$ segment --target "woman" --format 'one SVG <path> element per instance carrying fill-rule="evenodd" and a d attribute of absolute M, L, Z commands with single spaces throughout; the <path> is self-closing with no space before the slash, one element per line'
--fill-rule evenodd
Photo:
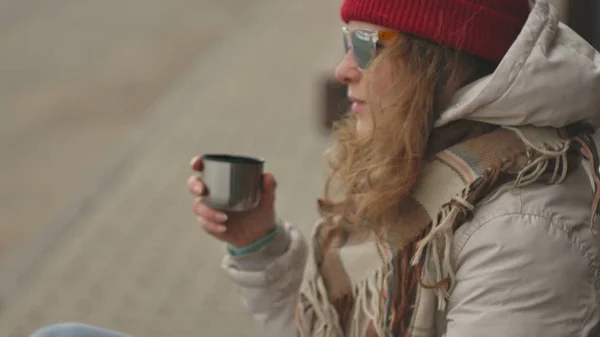
<path fill-rule="evenodd" d="M 193 210 L 208 233 L 228 244 L 228 253 L 223 261 L 224 270 L 239 287 L 243 302 L 268 336 L 448 336 L 597 336 L 600 332 L 600 240 L 596 235 L 595 213 L 600 199 L 598 156 L 586 121 L 596 116 L 600 103 L 600 54 L 570 29 L 559 23 L 554 9 L 541 0 L 531 10 L 527 0 L 345 0 L 341 8 L 347 54 L 336 69 L 337 79 L 347 85 L 353 112 L 336 127 L 336 140 L 328 154 L 331 171 L 324 196 L 318 203 L 323 219 L 315 226 L 311 254 L 299 232 L 292 225 L 276 219 L 273 207 L 276 183 L 272 175 L 265 174 L 263 199 L 256 210 L 229 215 L 207 207 L 200 198 L 207 193 L 200 176 L 191 177 L 187 185 L 197 198 Z M 191 161 L 194 170 L 202 172 L 202 163 L 197 157 Z M 72 326 L 78 336 L 85 336 L 85 327 Z M 39 333 L 53 332 L 62 335 L 51 327 Z"/>

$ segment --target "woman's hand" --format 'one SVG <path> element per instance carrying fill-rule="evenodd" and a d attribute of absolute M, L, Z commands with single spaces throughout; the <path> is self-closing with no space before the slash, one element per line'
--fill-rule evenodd
<path fill-rule="evenodd" d="M 266 173 L 263 176 L 263 189 L 259 205 L 254 209 L 242 212 L 226 212 L 211 208 L 202 202 L 202 197 L 210 193 L 204 184 L 201 177 L 201 173 L 203 169 L 203 164 L 200 157 L 194 157 L 191 162 L 191 169 L 197 173 L 189 178 L 187 183 L 190 193 L 196 197 L 193 207 L 193 212 L 196 214 L 198 221 L 209 234 L 216 238 L 233 246 L 238 248 L 247 246 L 262 238 L 270 232 L 275 229 L 275 217 L 274 204 L 275 198 L 276 182 L 272 174 Z"/>

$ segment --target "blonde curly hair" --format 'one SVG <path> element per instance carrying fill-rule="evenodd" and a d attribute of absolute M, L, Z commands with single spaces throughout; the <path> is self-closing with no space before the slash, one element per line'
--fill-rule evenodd
<path fill-rule="evenodd" d="M 417 37 L 402 35 L 395 43 L 384 49 L 365 73 L 363 80 L 367 81 L 369 108 L 373 118 L 371 134 L 366 137 L 356 132 L 356 117 L 348 116 L 335 125 L 335 141 L 327 152 L 329 171 L 323 198 L 319 199 L 319 210 L 327 225 L 362 225 L 377 230 L 387 226 L 394 226 L 402 212 L 404 202 L 415 186 L 427 155 L 432 152 L 430 138 L 434 122 L 459 88 L 493 71 L 496 65 L 474 56 Z M 375 92 L 375 78 L 382 69 L 391 76 L 387 93 Z M 382 96 L 395 98 L 393 102 L 383 102 Z"/>

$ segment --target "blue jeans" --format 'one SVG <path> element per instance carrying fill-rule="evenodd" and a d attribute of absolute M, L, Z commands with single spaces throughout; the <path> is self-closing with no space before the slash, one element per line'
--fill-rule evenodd
<path fill-rule="evenodd" d="M 59 324 L 49 325 L 33 333 L 30 337 L 129 337 L 127 335 L 113 331 L 78 323 L 61 323 Z"/>

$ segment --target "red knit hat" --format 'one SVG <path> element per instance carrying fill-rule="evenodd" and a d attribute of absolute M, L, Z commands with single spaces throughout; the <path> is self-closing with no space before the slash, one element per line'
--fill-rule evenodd
<path fill-rule="evenodd" d="M 492 61 L 499 62 L 504 56 L 521 30 L 529 14 L 530 9 L 528 0 L 344 0 L 341 10 L 341 15 L 344 22 L 355 21 L 363 21 L 387 27 L 405 33 L 425 38 Z"/>

